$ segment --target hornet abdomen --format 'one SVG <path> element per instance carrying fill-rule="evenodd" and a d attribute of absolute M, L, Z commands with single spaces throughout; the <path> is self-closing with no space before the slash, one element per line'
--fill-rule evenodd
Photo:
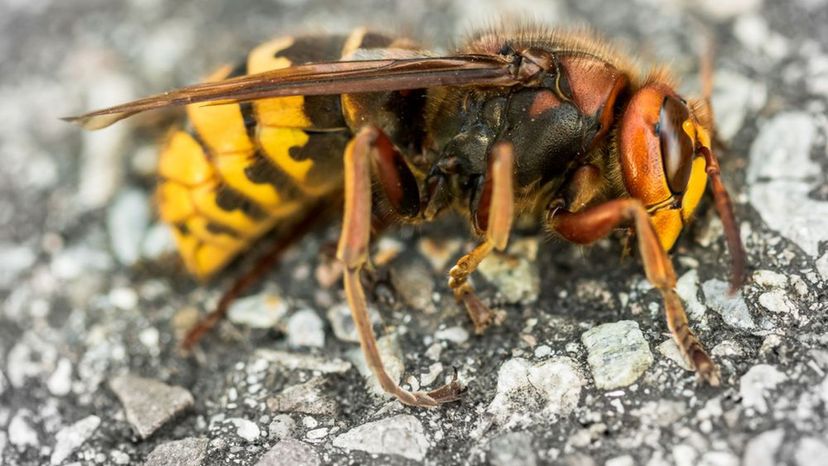
<path fill-rule="evenodd" d="M 316 200 L 334 194 L 342 188 L 342 153 L 352 134 L 345 121 L 339 96 L 303 96 L 299 95 L 246 102 L 211 105 L 196 104 L 187 106 L 188 123 L 185 127 L 172 133 L 160 153 L 159 168 L 160 179 L 156 193 L 161 218 L 172 226 L 179 251 L 188 270 L 200 278 L 207 278 L 219 270 L 254 241 L 284 221 L 291 219 Z M 208 82 L 311 62 L 338 60 L 359 48 L 383 47 L 391 40 L 359 29 L 349 36 L 282 37 L 260 45 L 251 51 L 243 64 L 233 69 L 227 66 L 208 77 Z"/>

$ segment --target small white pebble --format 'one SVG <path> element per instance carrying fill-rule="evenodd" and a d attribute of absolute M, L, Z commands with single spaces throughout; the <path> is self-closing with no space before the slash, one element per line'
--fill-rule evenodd
<path fill-rule="evenodd" d="M 148 348 L 153 349 L 158 348 L 160 337 L 159 330 L 153 327 L 148 327 L 140 332 L 138 336 L 141 343 Z"/>
<path fill-rule="evenodd" d="M 306 433 L 306 438 L 313 440 L 318 440 L 323 438 L 328 435 L 329 429 L 325 427 L 320 428 L 311 430 Z"/>
<path fill-rule="evenodd" d="M 469 332 L 464 328 L 459 326 L 451 327 L 439 330 L 435 333 L 435 337 L 439 340 L 443 340 L 450 341 L 457 344 L 461 344 L 467 341 L 469 337 Z"/>
<path fill-rule="evenodd" d="M 324 323 L 314 310 L 308 309 L 304 309 L 295 313 L 290 317 L 287 325 L 289 345 L 293 347 L 299 347 L 303 346 L 323 348 L 325 342 Z"/>
<path fill-rule="evenodd" d="M 260 435 L 260 430 L 256 423 L 242 418 L 231 418 L 226 421 L 235 425 L 237 435 L 248 442 L 252 442 L 258 439 Z"/>
<path fill-rule="evenodd" d="M 138 302 L 138 295 L 132 288 L 121 287 L 115 288 L 110 291 L 108 296 L 111 304 L 116 307 L 123 310 L 130 310 L 134 309 Z"/>
<path fill-rule="evenodd" d="M 63 358 L 58 361 L 57 367 L 48 380 L 47 386 L 51 394 L 55 396 L 66 396 L 71 390 L 72 364 L 68 359 Z"/>
<path fill-rule="evenodd" d="M 552 351 L 550 347 L 547 345 L 540 345 L 535 348 L 534 352 L 534 356 L 537 358 L 542 358 L 549 355 Z"/>
<path fill-rule="evenodd" d="M 425 387 L 431 385 L 443 371 L 443 365 L 439 362 L 434 363 L 429 366 L 429 372 L 421 374 L 420 381 L 422 386 Z"/>

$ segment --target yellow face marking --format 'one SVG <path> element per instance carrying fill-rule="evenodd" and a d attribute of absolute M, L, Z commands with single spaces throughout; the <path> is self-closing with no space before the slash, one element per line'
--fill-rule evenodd
<path fill-rule="evenodd" d="M 300 184 L 305 182 L 309 171 L 313 165 L 313 161 L 309 159 L 298 161 L 294 159 L 290 156 L 289 149 L 293 147 L 303 147 L 309 141 L 309 136 L 302 130 L 290 128 L 262 127 L 259 131 L 258 137 L 260 145 L 268 158 L 288 175 Z"/>
<path fill-rule="evenodd" d="M 682 199 L 682 217 L 686 222 L 691 218 L 706 188 L 707 178 L 705 157 L 700 156 L 696 156 L 692 163 L 691 172 L 687 187 Z M 682 127 L 686 134 L 693 140 L 694 147 L 697 140 L 703 147 L 710 147 L 710 138 L 709 134 L 703 127 L 692 120 L 688 119 L 683 123 Z"/>
<path fill-rule="evenodd" d="M 683 227 L 680 211 L 676 209 L 658 211 L 652 214 L 651 218 L 658 237 L 661 244 L 665 251 L 670 250 L 675 243 Z"/>
<path fill-rule="evenodd" d="M 704 157 L 696 157 L 693 162 L 691 173 L 687 188 L 682 197 L 681 209 L 666 209 L 654 212 L 651 217 L 662 247 L 667 250 L 673 247 L 686 222 L 690 220 L 706 188 L 707 177 L 705 169 L 706 165 Z"/>
<path fill-rule="evenodd" d="M 682 196 L 680 209 L 667 209 L 655 212 L 652 216 L 653 222 L 660 241 L 665 250 L 672 248 L 686 222 L 690 220 L 706 188 L 707 177 L 706 170 L 706 163 L 704 157 L 697 156 L 692 160 L 691 172 L 686 189 Z M 700 126 L 688 119 L 682 123 L 682 130 L 692 139 L 694 146 L 697 138 L 700 144 L 709 147 L 710 139 L 708 133 Z"/>
<path fill-rule="evenodd" d="M 170 136 L 160 155 L 158 171 L 162 178 L 173 180 L 179 183 L 192 186 L 205 182 L 213 176 L 213 171 L 200 145 L 190 134 L 182 131 L 177 131 Z"/>
<path fill-rule="evenodd" d="M 692 164 L 691 173 L 687 188 L 682 199 L 682 217 L 687 222 L 692 216 L 705 191 L 707 182 L 706 163 L 704 157 L 699 156 L 694 159 Z"/>
<path fill-rule="evenodd" d="M 692 120 L 688 119 L 682 123 L 682 129 L 691 139 L 695 143 L 696 132 L 695 125 Z"/>
<path fill-rule="evenodd" d="M 693 133 L 688 132 L 688 134 L 695 134 L 694 140 L 697 138 L 701 146 L 709 148 L 711 147 L 711 139 L 710 135 L 706 129 L 700 125 L 687 121 L 684 125 L 685 131 L 692 131 L 688 127 L 688 125 L 692 127 Z"/>

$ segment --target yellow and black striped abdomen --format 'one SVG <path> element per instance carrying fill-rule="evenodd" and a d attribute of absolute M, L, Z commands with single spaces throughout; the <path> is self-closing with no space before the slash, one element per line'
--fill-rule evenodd
<path fill-rule="evenodd" d="M 188 270 L 200 278 L 210 277 L 258 238 L 286 218 L 297 217 L 315 200 L 342 189 L 342 154 L 351 134 L 343 118 L 339 96 L 291 96 L 238 104 L 187 106 L 188 129 L 172 132 L 160 154 L 157 201 L 162 219 L 172 225 L 178 248 Z M 381 37 L 359 30 L 348 36 L 337 36 L 300 38 L 284 37 L 260 45 L 249 54 L 245 63 L 235 69 L 223 68 L 207 79 L 212 81 L 245 74 L 251 74 L 308 62 L 336 60 L 371 41 L 371 46 L 386 46 Z"/>

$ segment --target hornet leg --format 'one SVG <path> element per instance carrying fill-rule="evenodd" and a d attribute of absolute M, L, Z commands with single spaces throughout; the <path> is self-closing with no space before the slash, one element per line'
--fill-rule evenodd
<path fill-rule="evenodd" d="M 397 159 L 391 151 L 396 152 L 384 134 L 376 128 L 366 127 L 361 130 L 347 146 L 344 160 L 345 206 L 342 230 L 337 251 L 337 257 L 345 267 L 344 278 L 345 292 L 360 340 L 361 348 L 368 366 L 372 371 L 385 391 L 395 396 L 404 404 L 422 407 L 435 407 L 447 402 L 457 400 L 461 392 L 460 384 L 455 380 L 430 392 L 412 392 L 404 390 L 388 375 L 377 347 L 377 342 L 367 310 L 365 294 L 360 281 L 360 271 L 367 261 L 371 227 L 372 195 L 372 163 L 378 164 L 381 178 L 383 170 L 382 161 Z"/>
<path fill-rule="evenodd" d="M 701 377 L 713 386 L 719 386 L 719 371 L 704 349 L 701 343 L 689 328 L 688 320 L 679 297 L 675 291 L 676 277 L 671 263 L 660 243 L 647 211 L 637 199 L 617 199 L 574 213 L 558 208 L 550 208 L 547 214 L 547 222 L 550 227 L 569 241 L 582 244 L 588 244 L 607 235 L 622 222 L 633 222 L 637 234 L 639 249 L 647 278 L 660 292 L 664 301 L 667 324 L 675 341 L 686 359 Z"/>
<path fill-rule="evenodd" d="M 513 186 L 513 173 L 514 157 L 511 143 L 503 142 L 495 145 L 491 153 L 482 196 L 475 218 L 477 226 L 485 223 L 484 238 L 472 251 L 460 258 L 456 264 L 450 271 L 449 285 L 452 289 L 458 302 L 463 303 L 471 319 L 477 334 L 483 333 L 494 320 L 494 312 L 481 302 L 468 280 L 469 275 L 474 272 L 482 260 L 494 249 L 503 250 L 507 245 L 514 213 Z"/>

